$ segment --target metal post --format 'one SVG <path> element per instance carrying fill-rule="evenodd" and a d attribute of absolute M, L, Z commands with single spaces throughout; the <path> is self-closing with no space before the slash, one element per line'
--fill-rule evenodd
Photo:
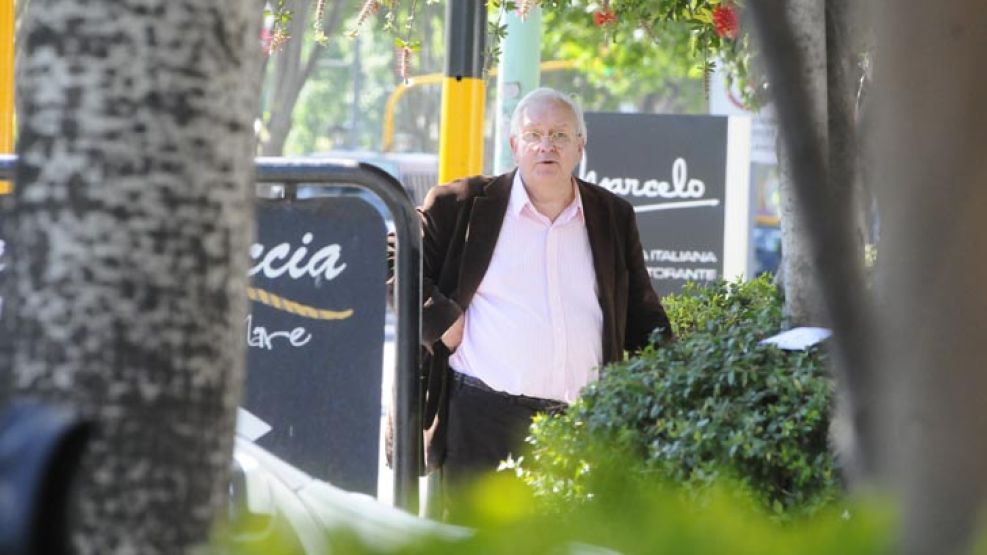
<path fill-rule="evenodd" d="M 448 0 L 446 11 L 446 75 L 443 85 L 440 132 L 439 182 L 443 183 L 459 178 L 480 173 L 482 169 L 483 149 L 483 121 L 485 98 L 485 86 L 483 76 L 483 56 L 486 28 L 486 6 L 484 0 Z"/>
<path fill-rule="evenodd" d="M 0 154 L 14 153 L 14 116 L 15 112 L 14 103 L 14 49 L 15 19 L 14 0 L 0 0 Z M 5 194 L 11 192 L 11 182 L 0 180 L 0 194 Z"/>
<path fill-rule="evenodd" d="M 259 182 L 330 183 L 343 183 L 359 186 L 378 195 L 390 212 L 394 221 L 397 244 L 395 267 L 394 305 L 397 318 L 395 343 L 397 368 L 395 374 L 394 503 L 410 513 L 417 515 L 419 510 L 418 481 L 422 440 L 421 413 L 420 342 L 421 318 L 421 230 L 419 217 L 404 188 L 391 176 L 376 166 L 352 161 L 296 160 L 284 158 L 257 158 L 256 177 Z"/>
<path fill-rule="evenodd" d="M 525 21 L 521 20 L 513 10 L 505 14 L 507 34 L 503 41 L 502 52 L 500 57 L 496 92 L 496 135 L 494 145 L 493 173 L 497 174 L 504 173 L 515 166 L 508 140 L 510 135 L 510 118 L 521 97 L 538 87 L 540 78 L 539 65 L 542 29 L 541 20 L 541 9 L 537 6 L 530 10 Z"/>

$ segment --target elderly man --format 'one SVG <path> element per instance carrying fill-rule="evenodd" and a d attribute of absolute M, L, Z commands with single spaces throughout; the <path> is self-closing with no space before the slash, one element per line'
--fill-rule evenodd
<path fill-rule="evenodd" d="M 471 177 L 431 189 L 421 208 L 423 227 L 423 337 L 427 383 L 424 422 L 426 429 L 428 467 L 442 467 L 446 484 L 457 484 L 481 471 L 493 470 L 510 455 L 517 455 L 534 413 L 559 410 L 577 398 L 581 388 L 597 377 L 597 368 L 644 346 L 655 328 L 670 336 L 670 323 L 648 279 L 632 205 L 602 188 L 572 177 L 573 171 L 583 154 L 587 135 L 581 109 L 571 98 L 557 91 L 541 87 L 523 98 L 512 115 L 510 143 L 518 169 L 497 177 Z"/>

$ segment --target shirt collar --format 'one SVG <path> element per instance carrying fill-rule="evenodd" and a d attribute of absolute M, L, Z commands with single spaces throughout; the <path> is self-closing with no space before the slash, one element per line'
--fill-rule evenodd
<path fill-rule="evenodd" d="M 523 209 L 527 206 L 533 214 L 537 212 L 524 186 L 520 171 L 516 170 L 514 175 L 508 207 L 508 211 L 515 217 L 519 217 Z M 572 184 L 575 194 L 573 202 L 559 215 L 559 223 L 564 223 L 574 218 L 583 219 L 583 205 L 579 188 L 573 180 Z"/>

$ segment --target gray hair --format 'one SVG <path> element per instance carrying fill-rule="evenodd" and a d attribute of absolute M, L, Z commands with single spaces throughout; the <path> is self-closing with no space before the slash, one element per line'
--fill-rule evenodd
<path fill-rule="evenodd" d="M 561 103 L 569 108 L 575 117 L 577 126 L 577 132 L 584 142 L 587 138 L 587 130 L 582 109 L 577 101 L 568 95 L 552 88 L 540 87 L 530 92 L 519 101 L 512 115 L 510 122 L 510 136 L 517 136 L 520 131 L 520 118 L 523 111 L 531 105 L 549 102 Z"/>

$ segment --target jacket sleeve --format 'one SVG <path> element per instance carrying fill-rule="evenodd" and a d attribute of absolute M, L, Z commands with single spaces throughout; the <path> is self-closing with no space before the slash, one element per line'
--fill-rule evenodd
<path fill-rule="evenodd" d="M 422 311 L 422 346 L 434 353 L 434 347 L 444 333 L 458 318 L 463 312 L 462 308 L 440 290 L 439 283 L 449 252 L 462 203 L 451 194 L 439 194 L 439 187 L 434 187 L 428 194 L 422 206 L 418 208 L 422 237 L 422 278 L 421 289 Z M 387 265 L 388 301 L 393 307 L 394 279 L 394 272 L 397 244 L 395 233 L 389 233 L 387 241 Z"/>
<path fill-rule="evenodd" d="M 626 236 L 625 253 L 629 280 L 627 317 L 624 349 L 630 352 L 639 350 L 648 344 L 653 331 L 659 328 L 663 343 L 672 340 L 673 336 L 670 322 L 657 294 L 653 289 L 644 259 L 642 247 L 633 209 L 629 207 L 623 219 L 626 223 L 625 238 Z"/>
<path fill-rule="evenodd" d="M 463 312 L 462 308 L 439 289 L 439 281 L 447 261 L 461 205 L 453 195 L 438 195 L 438 188 L 432 188 L 419 211 L 422 227 L 422 344 L 432 352 L 434 345 Z"/>

